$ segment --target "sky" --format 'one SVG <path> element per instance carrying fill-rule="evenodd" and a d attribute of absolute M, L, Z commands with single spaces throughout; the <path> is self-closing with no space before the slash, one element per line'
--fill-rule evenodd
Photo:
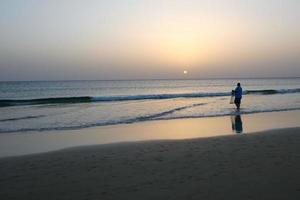
<path fill-rule="evenodd" d="M 65 0 L 0 0 L 0 81 L 21 80 L 88 80 L 143 79 L 180 79 L 260 77 L 300 77 L 300 0 L 294 0 L 163 0 Z"/>

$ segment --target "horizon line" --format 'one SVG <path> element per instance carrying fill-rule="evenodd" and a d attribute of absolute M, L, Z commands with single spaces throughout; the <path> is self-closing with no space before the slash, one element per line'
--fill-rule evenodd
<path fill-rule="evenodd" d="M 295 79 L 300 78 L 300 76 L 287 76 L 285 77 L 276 76 L 272 77 L 219 77 L 199 78 L 148 78 L 142 79 L 144 78 L 138 79 L 70 79 L 62 80 L 64 79 L 50 80 L 4 80 L 0 80 L 0 82 L 50 82 L 71 81 L 152 81 L 167 80 L 165 81 L 172 80 L 201 80 L 224 79 L 232 79 L 230 80 L 237 79 Z"/>

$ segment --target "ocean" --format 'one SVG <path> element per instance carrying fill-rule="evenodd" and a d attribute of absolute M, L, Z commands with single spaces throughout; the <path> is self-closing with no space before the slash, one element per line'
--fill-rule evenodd
<path fill-rule="evenodd" d="M 181 118 L 194 118 L 229 115 L 236 114 L 235 105 L 229 104 L 231 91 L 235 88 L 237 82 L 241 83 L 244 93 L 240 114 L 293 110 L 300 110 L 300 78 L 283 79 L 218 79 L 196 80 L 147 80 L 101 81 L 43 81 L 9 82 L 0 82 L 0 133 L 7 133 L 37 131 L 41 132 L 52 130 L 80 129 L 84 128 L 129 123 L 135 123 L 153 120 L 167 120 Z"/>

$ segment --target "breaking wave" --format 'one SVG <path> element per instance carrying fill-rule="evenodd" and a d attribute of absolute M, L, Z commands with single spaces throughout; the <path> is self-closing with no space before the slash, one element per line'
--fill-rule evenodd
<path fill-rule="evenodd" d="M 4 99 L 0 100 L 0 107 L 14 106 L 31 105 L 56 104 L 66 104 L 81 103 L 104 102 L 112 102 L 127 101 L 150 100 L 162 99 L 185 98 L 192 98 L 211 97 L 230 96 L 232 92 L 219 92 L 215 93 L 193 93 L 171 94 L 149 94 L 145 95 L 113 96 L 90 96 L 68 97 L 42 98 L 36 99 Z M 284 89 L 274 90 L 270 89 L 262 90 L 248 90 L 244 91 L 244 95 L 249 95 L 253 94 L 258 95 L 266 95 L 281 94 L 300 93 L 300 87 L 295 89 Z"/>

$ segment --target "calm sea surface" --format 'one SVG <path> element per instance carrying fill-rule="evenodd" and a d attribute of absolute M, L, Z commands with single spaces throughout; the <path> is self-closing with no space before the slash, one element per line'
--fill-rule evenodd
<path fill-rule="evenodd" d="M 204 80 L 156 80 L 134 81 L 67 81 L 19 82 L 0 82 L 0 133 L 9 132 L 17 132 L 74 129 L 125 123 L 135 123 L 143 121 L 180 118 L 188 118 L 230 115 L 236 112 L 233 105 L 229 104 L 230 92 L 235 86 L 237 82 L 241 82 L 244 92 L 241 113 L 249 113 L 290 110 L 300 110 L 300 78 L 292 79 L 252 79 L 232 80 L 228 79 Z"/>

